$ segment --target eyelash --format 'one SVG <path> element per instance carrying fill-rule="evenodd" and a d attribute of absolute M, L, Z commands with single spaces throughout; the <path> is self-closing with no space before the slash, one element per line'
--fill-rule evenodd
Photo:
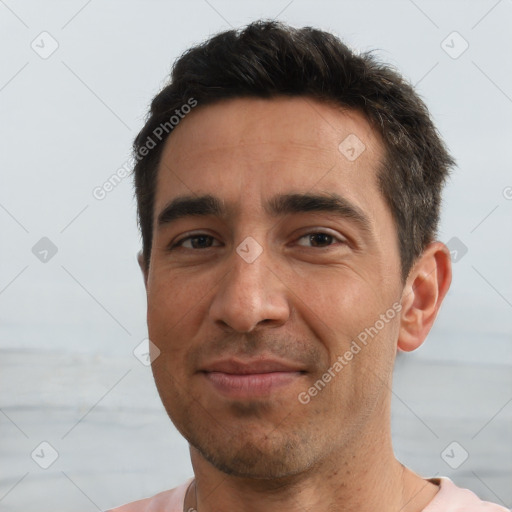
<path fill-rule="evenodd" d="M 304 234 L 300 236 L 297 240 L 300 240 L 304 238 L 309 237 L 313 235 L 325 235 L 331 237 L 333 242 L 341 243 L 341 244 L 345 245 L 348 243 L 346 239 L 341 238 L 331 233 L 321 230 L 316 231 L 311 231 Z M 213 236 L 205 233 L 199 233 L 187 236 L 173 243 L 172 242 L 168 248 L 169 252 L 178 247 L 182 247 L 184 242 L 191 240 L 195 238 L 206 237 L 213 239 L 216 239 Z M 191 248 L 185 248 L 187 249 L 196 251 L 210 249 L 211 247 L 201 249 Z M 332 243 L 326 246 L 320 247 L 324 249 L 335 245 Z M 309 246 L 309 248 L 316 248 L 313 246 Z"/>

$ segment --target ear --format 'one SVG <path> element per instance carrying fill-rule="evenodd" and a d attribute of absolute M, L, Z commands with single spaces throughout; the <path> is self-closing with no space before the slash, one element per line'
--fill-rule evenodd
<path fill-rule="evenodd" d="M 146 267 L 142 251 L 138 251 L 137 257 L 138 263 L 143 275 L 144 283 L 146 289 L 147 291 L 148 274 L 148 270 Z"/>
<path fill-rule="evenodd" d="M 407 279 L 402 295 L 402 305 L 400 331 L 398 339 L 398 349 L 404 351 L 412 351 L 419 347 L 426 338 L 434 322 L 443 300 L 451 284 L 452 273 L 450 252 L 447 246 L 441 242 L 436 241 L 429 244 L 414 265 Z"/>

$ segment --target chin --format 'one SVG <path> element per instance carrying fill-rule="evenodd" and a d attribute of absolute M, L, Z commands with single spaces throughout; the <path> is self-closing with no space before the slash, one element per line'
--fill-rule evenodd
<path fill-rule="evenodd" d="M 237 438 L 225 438 L 219 444 L 219 437 L 208 439 L 202 436 L 192 435 L 187 441 L 211 464 L 225 474 L 242 478 L 261 480 L 275 480 L 294 476 L 308 470 L 312 465 L 312 454 L 310 450 L 305 450 L 305 446 L 311 447 L 311 443 L 307 444 L 307 440 L 292 439 L 288 436 L 280 435 L 276 436 L 271 434 L 263 435 L 258 439 L 247 439 L 247 433 L 243 433 Z"/>

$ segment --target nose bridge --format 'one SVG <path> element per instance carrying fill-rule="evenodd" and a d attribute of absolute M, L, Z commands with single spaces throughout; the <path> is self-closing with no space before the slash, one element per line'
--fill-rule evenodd
<path fill-rule="evenodd" d="M 228 325 L 239 332 L 249 332 L 262 322 L 280 324 L 286 321 L 289 315 L 289 309 L 284 285 L 272 271 L 273 259 L 269 251 L 265 250 L 255 240 L 248 237 L 230 254 L 229 271 L 222 280 L 212 303 L 210 312 L 214 321 Z"/>

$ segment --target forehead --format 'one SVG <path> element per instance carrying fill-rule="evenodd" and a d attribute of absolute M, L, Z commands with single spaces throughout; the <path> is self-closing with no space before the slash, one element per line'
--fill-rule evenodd
<path fill-rule="evenodd" d="M 198 106 L 182 120 L 167 139 L 159 165 L 155 198 L 156 213 L 173 197 L 185 194 L 190 195 L 216 192 L 229 202 L 243 199 L 256 202 L 264 197 L 284 192 L 335 191 L 366 209 L 375 209 L 375 196 L 378 192 L 376 175 L 379 164 L 384 157 L 384 149 L 380 138 L 363 115 L 357 111 L 344 109 L 306 97 L 280 97 L 272 99 L 242 98 L 226 100 L 207 106 Z"/>

